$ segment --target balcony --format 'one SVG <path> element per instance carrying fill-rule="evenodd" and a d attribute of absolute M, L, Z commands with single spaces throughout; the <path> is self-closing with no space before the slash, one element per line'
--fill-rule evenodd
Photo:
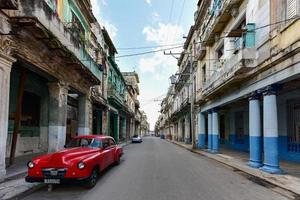
<path fill-rule="evenodd" d="M 243 74 L 248 72 L 253 69 L 256 65 L 256 59 L 255 36 L 255 24 L 247 24 L 247 30 L 241 34 L 241 37 L 235 37 L 234 42 L 233 54 L 230 59 L 225 60 L 221 60 L 215 61 L 214 66 L 215 64 L 214 70 L 215 69 L 214 73 L 210 76 L 204 84 L 203 90 L 203 94 L 209 93 L 213 91 L 217 88 L 226 84 L 230 83 L 230 81 L 236 81 L 243 78 Z"/>
<path fill-rule="evenodd" d="M 98 82 L 101 82 L 102 77 L 101 66 L 97 64 L 93 58 L 88 54 L 84 44 L 80 42 L 80 38 L 76 37 L 76 34 L 68 24 L 62 22 L 45 1 L 33 1 L 25 0 L 20 2 L 19 7 L 19 11 L 15 16 L 11 16 L 11 20 L 14 25 L 19 28 L 25 29 L 31 32 L 32 36 L 39 40 L 43 41 L 49 48 L 57 53 L 61 57 L 63 57 L 70 66 L 76 66 L 86 73 L 90 74 L 92 78 Z"/>
<path fill-rule="evenodd" d="M 214 42 L 214 37 L 222 32 L 227 23 L 224 23 L 229 21 L 232 16 L 231 15 L 231 9 L 238 7 L 239 7 L 243 0 L 215 0 L 215 3 L 214 3 L 212 8 L 206 14 L 203 26 L 203 27 L 200 29 L 205 30 L 203 34 L 203 41 L 206 41 L 207 46 L 208 45 L 212 45 Z"/>
<path fill-rule="evenodd" d="M 202 60 L 206 54 L 206 46 L 201 42 L 200 42 L 196 44 L 195 51 L 194 56 L 195 54 L 195 59 L 200 60 Z"/>
<path fill-rule="evenodd" d="M 115 85 L 111 83 L 109 83 L 108 86 L 108 98 L 111 100 L 120 107 L 123 106 L 124 101 L 124 97 L 123 99 L 124 96 L 121 94 L 120 93 L 117 89 Z"/>
<path fill-rule="evenodd" d="M 239 50 L 236 54 L 229 59 L 225 61 L 219 61 L 215 62 L 215 65 L 218 66 L 216 70 L 207 80 L 204 85 L 203 89 L 203 93 L 206 94 L 212 91 L 221 86 L 224 86 L 227 82 L 240 79 L 240 75 L 244 73 L 249 71 L 256 66 L 255 63 L 256 52 L 255 48 L 244 48 Z"/>

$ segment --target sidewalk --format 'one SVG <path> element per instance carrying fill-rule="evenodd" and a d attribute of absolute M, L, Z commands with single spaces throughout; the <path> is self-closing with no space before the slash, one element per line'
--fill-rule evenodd
<path fill-rule="evenodd" d="M 25 195 L 45 186 L 45 184 L 37 183 L 29 183 L 25 182 L 25 177 L 27 173 L 27 163 L 31 158 L 40 155 L 38 154 L 33 154 L 26 156 L 18 157 L 13 165 L 7 168 L 7 174 L 5 180 L 2 182 L 0 182 L 0 200 L 4 200 L 15 199 L 18 197 Z M 130 142 L 123 142 L 118 144 L 119 146 L 124 147 L 130 144 Z"/>
<path fill-rule="evenodd" d="M 287 190 L 297 195 L 300 195 L 300 165 L 296 165 L 286 162 L 282 162 L 281 166 L 287 174 L 281 175 L 276 175 L 267 173 L 262 171 L 258 169 L 252 168 L 247 165 L 248 159 L 246 159 L 246 156 L 241 153 L 224 149 L 222 149 L 222 153 L 214 154 L 208 152 L 204 150 L 195 149 L 193 150 L 191 145 L 184 144 L 179 142 L 173 141 L 168 140 L 168 141 L 200 155 L 204 156 L 217 161 L 233 168 L 260 179 L 285 190 Z"/>
<path fill-rule="evenodd" d="M 23 156 L 16 158 L 15 163 L 11 166 L 7 167 L 7 174 L 4 181 L 0 183 L 0 199 L 2 200 L 6 200 L 18 197 L 19 195 L 24 194 L 27 192 L 32 192 L 30 191 L 35 190 L 43 186 L 43 184 L 36 184 L 26 183 L 24 179 L 26 175 L 27 171 L 27 162 L 33 157 L 40 155 L 41 154 L 33 154 L 29 155 Z"/>

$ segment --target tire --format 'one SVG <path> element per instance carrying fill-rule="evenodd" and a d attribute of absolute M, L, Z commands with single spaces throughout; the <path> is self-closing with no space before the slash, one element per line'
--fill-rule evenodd
<path fill-rule="evenodd" d="M 92 171 L 88 181 L 86 187 L 89 189 L 93 188 L 97 183 L 98 177 L 98 171 L 95 167 Z"/>
<path fill-rule="evenodd" d="M 121 157 L 119 156 L 118 156 L 115 162 L 115 165 L 119 165 L 121 161 Z"/>

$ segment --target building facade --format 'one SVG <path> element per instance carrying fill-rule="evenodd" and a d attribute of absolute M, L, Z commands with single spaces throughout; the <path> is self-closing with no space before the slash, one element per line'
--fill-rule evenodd
<path fill-rule="evenodd" d="M 101 47 L 91 26 L 97 22 L 91 11 L 91 6 L 89 1 L 31 1 L 1 1 L 1 24 L 0 28 L 1 36 L 1 68 L 1 95 L 0 142 L 1 150 L 0 179 L 4 177 L 6 164 L 12 164 L 15 157 L 29 154 L 62 149 L 64 145 L 72 136 L 93 133 L 93 127 L 98 127 L 103 121 L 93 121 L 93 110 L 97 107 L 104 110 L 106 106 L 103 88 L 103 67 L 101 59 Z"/>
<path fill-rule="evenodd" d="M 192 125 L 196 133 L 195 138 L 198 148 L 205 148 L 214 153 L 220 151 L 220 146 L 249 153 L 249 165 L 271 173 L 282 173 L 279 161 L 284 160 L 300 162 L 299 117 L 299 111 L 298 107 L 300 94 L 298 83 L 300 74 L 299 57 L 299 28 L 300 24 L 299 15 L 299 0 L 230 0 L 226 1 L 216 0 L 208 1 L 200 0 L 195 15 L 195 20 L 190 32 L 184 54 L 191 55 L 193 95 L 195 105 Z"/>

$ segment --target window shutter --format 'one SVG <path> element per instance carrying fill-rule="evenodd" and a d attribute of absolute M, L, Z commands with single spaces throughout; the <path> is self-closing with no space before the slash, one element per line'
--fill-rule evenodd
<path fill-rule="evenodd" d="M 297 6 L 299 5 L 296 5 L 300 3 L 296 1 L 300 1 L 298 0 L 287 0 L 287 19 L 289 19 L 295 17 L 298 13 L 297 14 L 298 9 Z"/>

